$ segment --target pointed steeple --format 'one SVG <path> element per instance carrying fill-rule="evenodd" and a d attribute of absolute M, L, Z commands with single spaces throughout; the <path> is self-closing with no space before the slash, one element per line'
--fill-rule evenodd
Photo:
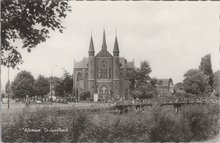
<path fill-rule="evenodd" d="M 89 48 L 89 51 L 94 51 L 94 47 L 92 35 L 91 36 Z"/>
<path fill-rule="evenodd" d="M 103 32 L 103 38 L 102 49 L 107 50 L 106 38 L 105 33 L 105 29 Z"/>
<path fill-rule="evenodd" d="M 117 35 L 115 38 L 114 48 L 113 51 L 119 51 L 118 40 L 117 39 Z"/>
<path fill-rule="evenodd" d="M 93 41 L 92 34 L 91 35 L 91 36 L 89 48 L 89 56 L 94 56 L 94 52 L 95 53 Z"/>
<path fill-rule="evenodd" d="M 116 34 L 114 46 L 113 53 L 114 56 L 119 56 L 119 49 L 117 37 L 117 34 Z"/>

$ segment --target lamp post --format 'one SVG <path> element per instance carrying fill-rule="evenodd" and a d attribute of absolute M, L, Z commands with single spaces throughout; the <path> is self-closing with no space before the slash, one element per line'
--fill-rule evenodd
<path fill-rule="evenodd" d="M 7 61 L 8 75 L 8 83 L 7 92 L 6 90 L 8 97 L 8 110 L 10 108 L 9 103 L 9 95 L 10 89 L 9 91 L 10 86 L 9 73 L 9 66 L 10 68 L 9 62 L 10 64 L 9 59 L 9 53 L 8 53 L 7 57 Z"/>
<path fill-rule="evenodd" d="M 56 65 L 52 67 L 51 70 L 51 78 L 50 87 L 51 99 L 51 106 L 53 101 L 52 94 L 52 86 L 53 88 L 52 83 L 53 72 L 53 68 L 58 66 Z"/>
<path fill-rule="evenodd" d="M 85 91 L 86 89 L 86 81 L 87 71 L 86 73 L 85 69 L 82 70 L 83 80 L 83 86 L 82 91 Z M 79 99 L 80 101 L 80 96 Z"/>
<path fill-rule="evenodd" d="M 8 92 L 7 90 L 8 94 L 8 110 L 9 108 L 9 90 L 10 86 L 9 73 L 9 63 L 7 67 L 8 69 L 8 90 L 7 88 Z"/>

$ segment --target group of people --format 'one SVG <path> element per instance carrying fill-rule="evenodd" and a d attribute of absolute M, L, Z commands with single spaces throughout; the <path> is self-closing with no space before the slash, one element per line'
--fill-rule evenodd
<path fill-rule="evenodd" d="M 34 101 L 34 102 L 39 103 L 49 103 L 47 102 L 52 103 L 52 98 L 46 98 L 44 97 L 39 100 L 38 98 L 34 97 L 30 98 L 29 95 L 26 95 L 25 101 L 25 105 L 27 106 L 31 105 L 29 104 Z"/>

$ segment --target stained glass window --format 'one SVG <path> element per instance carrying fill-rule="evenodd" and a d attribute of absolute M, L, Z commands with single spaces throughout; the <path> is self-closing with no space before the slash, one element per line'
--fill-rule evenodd
<path fill-rule="evenodd" d="M 102 79 L 107 79 L 109 74 L 108 68 L 106 62 L 103 62 L 101 65 L 101 66 L 98 72 L 99 74 L 99 78 Z"/>

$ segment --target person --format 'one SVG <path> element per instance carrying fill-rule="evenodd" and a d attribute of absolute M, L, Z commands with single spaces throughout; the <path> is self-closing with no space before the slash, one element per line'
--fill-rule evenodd
<path fill-rule="evenodd" d="M 132 103 L 134 106 L 135 102 L 134 99 L 132 99 Z"/>
<path fill-rule="evenodd" d="M 52 97 L 50 97 L 50 100 L 52 106 Z"/>
<path fill-rule="evenodd" d="M 26 100 L 25 98 L 26 102 L 25 100 L 26 106 L 29 106 L 29 98 L 28 97 L 30 96 L 26 95 Z"/>

